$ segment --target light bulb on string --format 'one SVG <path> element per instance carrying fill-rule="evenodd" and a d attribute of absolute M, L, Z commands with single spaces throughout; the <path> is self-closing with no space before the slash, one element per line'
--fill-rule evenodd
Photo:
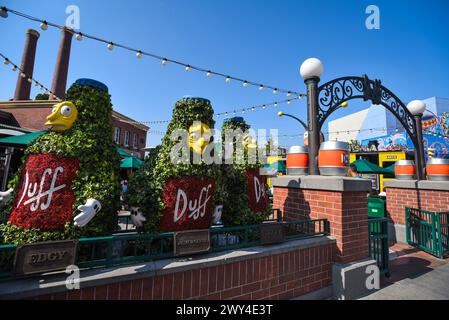
<path fill-rule="evenodd" d="M 30 83 L 32 83 L 33 79 L 32 81 L 32 78 L 29 78 L 26 80 Z"/>
<path fill-rule="evenodd" d="M 248 82 L 246 81 L 247 80 L 243 81 L 243 85 L 242 83 L 243 87 L 247 87 L 248 86 Z"/>
<path fill-rule="evenodd" d="M 277 88 L 274 88 L 272 92 L 274 94 L 276 94 L 278 90 Z"/>
<path fill-rule="evenodd" d="M 9 61 L 6 57 L 3 62 L 6 66 L 7 65 L 9 64 Z"/>
<path fill-rule="evenodd" d="M 291 104 L 291 100 L 289 100 L 288 99 L 287 104 Z"/>
<path fill-rule="evenodd" d="M 274 104 L 274 107 L 277 107 L 278 105 L 278 103 L 276 101 Z"/>
<path fill-rule="evenodd" d="M 291 96 L 291 92 L 289 90 L 287 93 L 287 97 L 290 97 Z"/>
<path fill-rule="evenodd" d="M 264 90 L 264 86 L 262 85 L 259 86 L 259 91 L 263 91 Z"/>
<path fill-rule="evenodd" d="M 48 29 L 48 25 L 46 21 L 42 21 L 44 22 L 41 22 L 40 27 L 43 31 L 46 31 Z"/>
<path fill-rule="evenodd" d="M 80 32 L 76 34 L 76 38 L 78 41 L 82 41 L 83 38 L 82 33 L 81 34 Z"/>
<path fill-rule="evenodd" d="M 115 45 L 111 42 L 107 44 L 107 48 L 110 50 L 113 50 L 114 46 Z"/>
<path fill-rule="evenodd" d="M 211 77 L 212 73 L 210 70 L 208 71 L 207 71 L 206 75 L 207 77 Z"/>
<path fill-rule="evenodd" d="M 20 75 L 23 79 L 24 78 L 26 77 L 26 74 L 22 72 Z"/>
<path fill-rule="evenodd" d="M 228 75 L 225 80 L 227 82 L 225 83 L 230 83 L 231 79 Z"/>
<path fill-rule="evenodd" d="M 255 107 L 252 107 L 251 110 L 254 111 L 255 111 Z"/>
<path fill-rule="evenodd" d="M 190 65 L 186 65 L 185 67 L 185 71 L 188 72 L 190 72 L 191 68 Z"/>
<path fill-rule="evenodd" d="M 142 56 L 142 53 L 143 52 L 139 51 L 136 53 L 136 56 L 139 60 Z"/>
<path fill-rule="evenodd" d="M 164 66 L 168 64 L 168 60 L 165 58 L 163 58 L 161 64 Z"/>

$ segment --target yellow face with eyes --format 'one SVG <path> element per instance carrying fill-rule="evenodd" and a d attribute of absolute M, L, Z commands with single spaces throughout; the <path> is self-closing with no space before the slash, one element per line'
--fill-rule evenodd
<path fill-rule="evenodd" d="M 191 147 L 193 151 L 198 154 L 202 154 L 205 150 L 207 146 L 210 141 L 211 134 L 210 129 L 208 125 L 201 122 L 195 122 L 188 128 L 189 136 L 189 147 Z"/>
<path fill-rule="evenodd" d="M 47 118 L 46 126 L 50 126 L 50 130 L 57 132 L 62 132 L 67 130 L 71 128 L 76 120 L 78 115 L 78 110 L 72 102 L 68 101 L 64 101 L 53 106 L 52 112 Z"/>

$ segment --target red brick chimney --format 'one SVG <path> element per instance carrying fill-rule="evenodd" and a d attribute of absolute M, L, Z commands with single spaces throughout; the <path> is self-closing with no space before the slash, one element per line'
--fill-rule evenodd
<path fill-rule="evenodd" d="M 24 49 L 23 53 L 20 67 L 27 76 L 33 77 L 33 72 L 35 60 L 36 48 L 38 39 L 40 35 L 37 31 L 29 28 L 26 32 L 26 36 Z M 30 100 L 31 83 L 28 81 L 28 77 L 23 78 L 21 75 L 21 72 L 19 72 L 17 81 L 16 88 L 13 100 Z"/>
<path fill-rule="evenodd" d="M 51 90 L 55 95 L 61 98 L 65 95 L 70 57 L 71 43 L 73 32 L 72 30 L 64 26 L 61 30 L 62 31 L 58 54 L 55 67 L 54 72 Z M 55 98 L 50 95 L 49 100 L 54 100 Z"/>

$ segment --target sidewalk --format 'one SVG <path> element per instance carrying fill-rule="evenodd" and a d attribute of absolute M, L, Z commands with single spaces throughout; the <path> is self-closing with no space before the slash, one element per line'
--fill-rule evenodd
<path fill-rule="evenodd" d="M 449 300 L 449 259 L 440 260 L 425 252 L 404 244 L 396 244 L 389 249 L 394 253 L 390 254 L 395 259 L 390 261 L 390 269 L 391 277 L 387 278 L 383 277 L 381 281 L 381 289 L 359 300 Z"/>

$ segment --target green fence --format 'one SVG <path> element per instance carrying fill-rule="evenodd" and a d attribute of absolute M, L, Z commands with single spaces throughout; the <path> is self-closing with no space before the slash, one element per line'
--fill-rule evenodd
<path fill-rule="evenodd" d="M 377 264 L 380 270 L 381 274 L 389 275 L 389 257 L 388 234 L 388 218 L 375 218 L 369 217 L 368 221 L 369 229 L 369 254 L 371 258 L 377 261 Z"/>
<path fill-rule="evenodd" d="M 174 257 L 173 242 L 174 233 L 168 232 L 166 233 L 143 233 L 123 234 L 101 237 L 79 239 L 76 265 L 81 268 L 107 267 L 130 263 L 136 263 Z M 259 224 L 230 227 L 210 228 L 211 246 L 210 252 L 221 251 L 260 245 L 260 233 Z M 327 219 L 313 219 L 313 220 L 281 222 L 284 228 L 284 235 L 286 241 L 329 234 L 329 225 Z M 0 277 L 12 276 L 14 258 L 16 245 L 0 245 Z"/>
<path fill-rule="evenodd" d="M 406 207 L 406 238 L 408 243 L 433 255 L 439 258 L 443 258 L 448 255 L 449 251 L 448 237 L 449 233 L 449 227 L 448 220 L 449 212 L 436 212 Z"/>

